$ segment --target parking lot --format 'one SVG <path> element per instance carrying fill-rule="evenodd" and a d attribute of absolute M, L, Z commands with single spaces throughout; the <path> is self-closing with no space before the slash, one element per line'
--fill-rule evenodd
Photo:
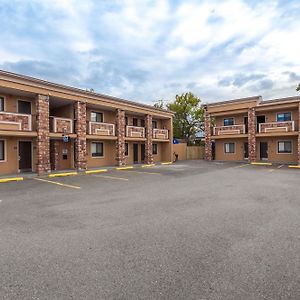
<path fill-rule="evenodd" d="M 289 169 L 285 166 L 253 166 L 248 164 L 190 161 L 152 167 L 123 170 L 110 170 L 105 173 L 54 178 L 28 178 L 23 181 L 0 184 L 0 299 L 300 299 L 300 170 Z"/>

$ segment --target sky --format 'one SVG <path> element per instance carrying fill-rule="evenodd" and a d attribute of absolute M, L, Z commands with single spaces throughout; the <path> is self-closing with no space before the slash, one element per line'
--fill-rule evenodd
<path fill-rule="evenodd" d="M 175 95 L 190 91 L 202 99 L 203 103 L 260 95 L 265 99 L 271 99 L 297 95 L 296 87 L 300 80 L 300 0 L 202 0 L 61 0 L 0 0 L 1 31 L 0 69 L 40 78 L 85 89 L 93 89 L 97 92 L 153 105 L 157 99 L 163 99 L 168 102 L 174 100 Z"/>

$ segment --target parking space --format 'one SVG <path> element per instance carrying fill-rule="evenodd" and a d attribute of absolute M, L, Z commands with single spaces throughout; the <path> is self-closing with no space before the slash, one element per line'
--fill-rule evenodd
<path fill-rule="evenodd" d="M 281 165 L 266 166 L 243 163 L 188 161 L 167 165 L 161 165 L 120 170 L 110 169 L 105 172 L 53 178 L 46 177 L 28 178 L 19 182 L 0 183 L 0 299 L 210 299 L 300 299 L 300 197 L 300 170 Z"/>

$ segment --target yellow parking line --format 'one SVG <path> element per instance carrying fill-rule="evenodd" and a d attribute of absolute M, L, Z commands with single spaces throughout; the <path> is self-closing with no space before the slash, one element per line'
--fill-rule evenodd
<path fill-rule="evenodd" d="M 92 175 L 93 177 L 97 177 L 109 179 L 120 180 L 125 181 L 129 181 L 129 179 L 127 178 L 117 177 L 113 176 L 101 175 Z"/>
<path fill-rule="evenodd" d="M 151 172 L 149 172 L 145 171 L 147 172 L 137 171 L 129 171 L 129 173 L 136 173 L 143 174 L 158 175 L 163 175 L 161 173 Z"/>
<path fill-rule="evenodd" d="M 65 187 L 77 189 L 81 189 L 81 187 L 67 184 L 65 184 L 53 181 L 43 179 L 39 178 L 34 178 L 32 179 L 40 181 L 53 184 Z"/>
<path fill-rule="evenodd" d="M 292 168 L 300 169 L 300 165 L 290 165 L 287 167 Z"/>
<path fill-rule="evenodd" d="M 85 171 L 85 174 L 90 174 L 101 173 L 109 171 L 106 169 L 100 169 L 98 170 L 91 170 Z"/>
<path fill-rule="evenodd" d="M 117 170 L 124 170 L 133 169 L 133 166 L 128 166 L 126 167 L 120 167 L 114 168 Z"/>
<path fill-rule="evenodd" d="M 261 162 L 251 162 L 251 165 L 257 165 L 268 166 L 272 166 L 272 163 L 269 163 L 265 162 L 267 163 Z"/>
<path fill-rule="evenodd" d="M 142 168 L 154 167 L 156 165 L 154 164 L 145 164 L 147 165 L 142 165 Z"/>
<path fill-rule="evenodd" d="M 174 162 L 162 162 L 161 165 L 169 165 L 173 163 Z"/>
<path fill-rule="evenodd" d="M 51 178 L 58 177 L 71 176 L 78 175 L 78 173 L 76 172 L 66 172 L 68 173 L 63 173 L 49 174 L 48 177 Z"/>
<path fill-rule="evenodd" d="M 23 181 L 23 177 L 17 177 L 13 178 L 4 178 L 0 179 L 0 183 L 3 183 L 15 181 Z"/>

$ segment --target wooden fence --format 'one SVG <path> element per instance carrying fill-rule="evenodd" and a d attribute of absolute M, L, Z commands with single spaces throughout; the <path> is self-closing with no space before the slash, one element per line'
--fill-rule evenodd
<path fill-rule="evenodd" d="M 204 146 L 187 146 L 187 144 L 185 143 L 180 143 L 178 144 L 174 144 L 173 146 L 173 150 L 177 155 L 178 153 L 178 160 L 191 160 L 204 159 Z"/>

